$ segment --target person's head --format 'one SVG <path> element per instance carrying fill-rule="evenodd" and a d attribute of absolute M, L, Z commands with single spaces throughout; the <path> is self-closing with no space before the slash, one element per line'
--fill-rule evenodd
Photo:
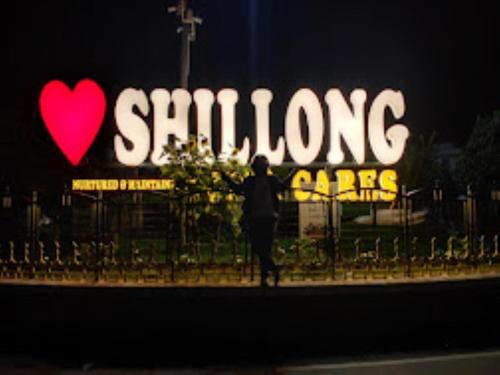
<path fill-rule="evenodd" d="M 262 155 L 256 155 L 253 159 L 251 166 L 252 169 L 257 176 L 263 176 L 267 175 L 267 171 L 269 167 L 269 162 L 266 156 Z"/>

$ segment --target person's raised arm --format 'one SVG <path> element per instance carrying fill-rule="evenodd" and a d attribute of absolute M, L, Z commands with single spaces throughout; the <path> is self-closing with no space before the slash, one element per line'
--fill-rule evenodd
<path fill-rule="evenodd" d="M 230 189 L 231 190 L 238 194 L 240 194 L 242 191 L 242 184 L 239 184 L 233 181 L 224 171 L 220 170 L 219 172 L 221 176 L 221 177 L 228 185 Z"/>
<path fill-rule="evenodd" d="M 284 179 L 280 181 L 280 187 L 282 191 L 285 190 L 289 189 L 290 187 L 291 182 L 294 176 L 298 170 L 298 168 L 293 168 L 289 173 Z"/>

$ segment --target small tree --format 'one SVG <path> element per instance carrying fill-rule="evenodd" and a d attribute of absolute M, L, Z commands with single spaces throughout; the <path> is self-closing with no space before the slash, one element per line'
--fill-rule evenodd
<path fill-rule="evenodd" d="M 188 244 L 187 234 L 191 234 L 191 245 L 188 250 L 191 256 L 196 252 L 199 256 L 199 247 L 201 236 L 200 222 L 213 222 L 217 225 L 215 232 L 211 230 L 206 231 L 212 238 L 214 253 L 218 249 L 221 237 L 221 228 L 223 224 L 228 224 L 235 239 L 240 233 L 239 221 L 242 215 L 241 200 L 233 195 L 228 193 L 226 184 L 221 178 L 219 171 L 223 171 L 237 181 L 243 179 L 249 172 L 248 166 L 241 165 L 235 156 L 239 150 L 235 149 L 229 159 L 224 162 L 217 160 L 209 149 L 207 139 L 202 139 L 200 145 L 195 137 L 191 136 L 187 142 L 180 142 L 176 140 L 176 144 L 165 145 L 164 149 L 169 162 L 161 167 L 161 174 L 173 181 L 173 189 L 169 192 L 172 203 L 171 213 L 179 219 L 179 235 L 181 248 L 185 249 Z"/>
<path fill-rule="evenodd" d="M 492 181 L 500 179 L 500 110 L 493 113 L 477 117 L 473 130 L 464 149 L 463 156 L 459 163 L 459 170 L 461 179 L 465 185 L 471 185 L 475 191 L 486 191 L 491 188 Z"/>
<path fill-rule="evenodd" d="M 426 137 L 422 133 L 411 138 L 404 155 L 400 162 L 397 165 L 400 183 L 407 185 L 407 187 L 411 189 L 429 185 L 436 174 L 435 166 L 432 159 L 435 136 L 435 132 Z"/>

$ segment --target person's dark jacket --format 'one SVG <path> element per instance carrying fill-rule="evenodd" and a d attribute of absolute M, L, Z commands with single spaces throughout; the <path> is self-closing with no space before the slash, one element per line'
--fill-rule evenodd
<path fill-rule="evenodd" d="M 254 195 L 253 193 L 255 186 L 256 176 L 249 176 L 240 184 L 236 184 L 230 179 L 226 179 L 229 185 L 230 189 L 234 191 L 235 193 L 243 195 L 245 199 L 243 205 L 243 209 L 244 217 L 248 219 L 252 211 Z M 279 198 L 278 194 L 287 188 L 276 176 L 272 175 L 270 176 L 266 176 L 268 183 L 270 187 L 273 201 L 273 210 L 277 218 L 279 210 Z"/>
<path fill-rule="evenodd" d="M 255 183 L 257 176 L 247 176 L 241 184 L 236 183 L 230 178 L 224 174 L 222 174 L 223 179 L 228 183 L 230 189 L 237 194 L 243 195 L 245 199 L 243 205 L 243 219 L 246 223 L 250 218 L 253 205 Z M 279 209 L 279 194 L 288 188 L 289 178 L 287 178 L 283 181 L 273 175 L 267 175 L 266 177 L 271 190 L 273 201 L 273 208 L 276 218 L 278 217 Z"/>

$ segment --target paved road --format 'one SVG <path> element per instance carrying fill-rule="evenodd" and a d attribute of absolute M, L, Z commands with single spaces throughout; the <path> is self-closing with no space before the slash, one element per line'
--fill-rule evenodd
<path fill-rule="evenodd" d="M 489 351 L 485 352 L 420 357 L 412 358 L 382 359 L 378 360 L 323 364 L 313 364 L 309 365 L 284 367 L 279 369 L 277 373 L 290 375 L 313 374 L 318 375 L 327 374 L 350 375 L 380 374 L 389 375 L 421 374 L 430 375 L 446 374 L 461 375 L 479 375 L 500 374 L 500 351 Z"/>
<path fill-rule="evenodd" d="M 342 375 L 363 375 L 367 374 L 400 375 L 412 375 L 416 374 L 435 375 L 447 374 L 458 375 L 500 375 L 500 351 L 484 351 L 480 352 L 440 355 L 432 355 L 413 357 L 403 357 L 403 356 L 388 358 L 349 360 L 329 363 L 327 359 L 321 363 L 305 364 L 294 364 L 276 367 L 242 368 L 172 369 L 101 369 L 98 365 L 89 363 L 77 369 L 64 369 L 41 364 L 36 360 L 0 358 L 0 374 L 5 375 L 140 375 L 269 375 L 321 375 L 325 374 Z"/>

